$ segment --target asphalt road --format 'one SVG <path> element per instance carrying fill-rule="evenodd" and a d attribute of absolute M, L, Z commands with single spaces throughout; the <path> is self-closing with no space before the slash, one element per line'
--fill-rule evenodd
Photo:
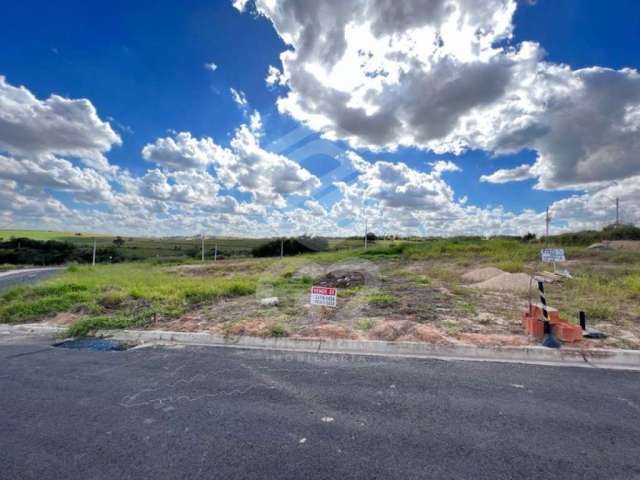
<path fill-rule="evenodd" d="M 0 335 L 0 479 L 515 479 L 623 479 L 640 478 L 640 373 L 517 365 L 283 353 L 206 347 L 149 347 L 119 352 L 77 351 L 50 347 L 44 339 Z"/>
<path fill-rule="evenodd" d="M 0 272 L 0 292 L 1 292 L 14 286 L 26 283 L 31 283 L 43 280 L 52 276 L 62 269 L 58 267 L 51 267 L 53 268 L 30 269 L 8 271 L 6 272 Z"/>

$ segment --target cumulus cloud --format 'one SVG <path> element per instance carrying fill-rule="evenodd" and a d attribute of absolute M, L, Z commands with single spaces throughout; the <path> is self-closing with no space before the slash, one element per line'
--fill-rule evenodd
<path fill-rule="evenodd" d="M 74 193 L 77 200 L 91 202 L 109 201 L 113 196 L 111 186 L 107 179 L 97 171 L 87 168 L 79 168 L 68 161 L 51 155 L 42 155 L 33 159 L 17 159 L 0 155 L 0 178 L 16 181 L 21 185 L 37 188 L 58 190 Z"/>
<path fill-rule="evenodd" d="M 261 147 L 256 132 L 246 125 L 241 125 L 236 131 L 231 143 L 231 148 L 234 154 L 218 161 L 216 170 L 219 177 L 229 188 L 235 186 L 241 191 L 250 192 L 257 201 L 283 207 L 286 203 L 284 198 L 290 195 L 299 195 L 306 196 L 321 185 L 319 179 L 294 161 L 284 156 L 266 150 Z"/>
<path fill-rule="evenodd" d="M 143 148 L 142 155 L 146 160 L 175 171 L 184 170 L 205 170 L 210 166 L 214 167 L 216 178 L 228 189 L 236 188 L 242 192 L 249 192 L 256 201 L 280 207 L 286 205 L 285 197 L 292 195 L 307 196 L 320 185 L 319 179 L 295 162 L 282 155 L 265 150 L 260 144 L 261 117 L 257 111 L 250 116 L 249 125 L 243 123 L 235 132 L 230 148 L 225 148 L 218 145 L 209 137 L 195 138 L 188 132 L 181 132 L 172 137 L 160 138 Z M 166 182 L 161 181 L 157 188 L 159 193 L 167 190 Z M 151 172 L 155 178 L 159 178 L 160 170 Z"/>
<path fill-rule="evenodd" d="M 360 173 L 356 181 L 350 185 L 344 182 L 335 182 L 342 198 L 332 206 L 331 212 L 335 218 L 358 218 L 370 209 L 374 216 L 387 215 L 398 227 L 398 221 L 406 225 L 416 223 L 415 212 L 424 212 L 430 215 L 436 213 L 441 214 L 450 210 L 455 206 L 453 189 L 440 177 L 444 171 L 455 171 L 459 168 L 450 162 L 438 162 L 432 166 L 431 172 L 426 173 L 415 170 L 403 163 L 393 163 L 385 161 L 370 163 L 365 161 L 351 151 L 348 156 Z"/>
<path fill-rule="evenodd" d="M 278 99 L 278 109 L 331 139 L 347 140 L 353 147 L 393 150 L 401 146 L 425 149 L 440 153 L 480 149 L 500 155 L 530 149 L 537 152 L 537 159 L 526 178 L 538 178 L 537 189 L 583 188 L 606 181 L 626 178 L 640 173 L 640 163 L 636 158 L 640 140 L 640 76 L 635 69 L 616 70 L 599 67 L 572 70 L 569 66 L 543 61 L 544 49 L 534 42 L 512 43 L 513 17 L 518 3 L 514 0 L 412 0 L 401 2 L 386 0 L 346 0 L 339 2 L 301 2 L 294 0 L 255 0 L 257 12 L 271 20 L 279 36 L 290 48 L 281 53 L 282 71 L 270 66 L 266 83 L 287 85 L 288 91 Z M 485 181 L 523 180 L 525 168 L 514 171 L 502 170 L 485 177 Z"/>
<path fill-rule="evenodd" d="M 206 63 L 204 64 L 204 68 L 212 72 L 215 72 L 218 68 L 217 64 L 210 62 L 211 63 Z"/>
<path fill-rule="evenodd" d="M 88 99 L 69 99 L 54 94 L 45 100 L 40 100 L 24 87 L 16 87 L 9 84 L 4 77 L 0 75 L 0 150 L 19 157 L 32 158 L 44 155 L 52 155 L 77 158 L 85 164 L 98 170 L 108 170 L 110 167 L 104 155 L 112 146 L 121 144 L 121 138 L 111 127 L 109 123 L 100 119 L 93 104 Z"/>
<path fill-rule="evenodd" d="M 142 151 L 142 155 L 145 160 L 174 170 L 197 169 L 203 169 L 216 160 L 223 157 L 231 155 L 229 151 L 216 144 L 211 138 L 207 137 L 200 139 L 193 137 L 190 132 L 179 132 L 173 137 L 158 138 L 154 143 L 146 145 Z"/>
<path fill-rule="evenodd" d="M 531 165 L 524 164 L 512 169 L 501 169 L 489 175 L 483 175 L 480 177 L 480 181 L 484 182 L 501 184 L 516 181 L 523 181 L 528 179 L 535 178 L 535 174 L 532 171 Z"/>

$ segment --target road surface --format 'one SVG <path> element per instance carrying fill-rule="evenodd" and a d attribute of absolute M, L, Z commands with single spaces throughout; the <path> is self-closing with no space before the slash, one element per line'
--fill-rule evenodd
<path fill-rule="evenodd" d="M 493 479 L 533 478 L 542 479 L 640 479 L 640 373 L 590 369 L 354 356 L 340 356 L 202 347 L 148 347 L 120 352 L 94 352 L 52 348 L 44 338 L 0 335 L 0 478 L 16 479 Z"/>
<path fill-rule="evenodd" d="M 64 267 L 49 267 L 45 268 L 37 268 L 14 270 L 4 272 L 0 272 L 0 292 L 20 284 L 29 283 L 33 283 L 50 277 L 63 268 Z"/>

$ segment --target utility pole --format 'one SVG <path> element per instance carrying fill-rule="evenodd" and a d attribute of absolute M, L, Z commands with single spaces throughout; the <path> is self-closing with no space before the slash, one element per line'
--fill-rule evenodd
<path fill-rule="evenodd" d="M 201 252 L 202 262 L 206 261 L 205 260 L 205 237 L 203 232 L 201 235 Z"/>
<path fill-rule="evenodd" d="M 549 233 L 549 228 L 551 219 L 549 213 L 549 207 L 547 207 L 546 212 L 546 216 L 545 220 L 546 226 L 546 238 L 548 241 Z"/>
<path fill-rule="evenodd" d="M 282 259 L 284 256 L 284 236 L 283 238 L 282 236 L 281 241 L 280 258 Z"/>
<path fill-rule="evenodd" d="M 92 266 L 95 267 L 96 263 L 96 239 L 94 238 L 93 244 L 92 261 Z"/>
<path fill-rule="evenodd" d="M 619 226 L 620 224 L 619 207 L 619 199 L 620 198 L 616 197 L 616 226 Z"/>
<path fill-rule="evenodd" d="M 367 249 L 368 245 L 368 234 L 367 229 L 368 231 L 368 224 L 366 216 L 365 218 L 365 222 L 364 241 L 364 248 Z"/>

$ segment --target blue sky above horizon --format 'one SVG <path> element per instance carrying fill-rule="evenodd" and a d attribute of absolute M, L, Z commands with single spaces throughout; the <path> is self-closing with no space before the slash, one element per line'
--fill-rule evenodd
<path fill-rule="evenodd" d="M 7 20 L 0 31 L 0 74 L 11 87 L 24 87 L 42 102 L 54 94 L 67 99 L 87 99 L 122 142 L 98 148 L 117 173 L 104 174 L 110 192 L 83 191 L 79 185 L 59 187 L 60 181 L 32 185 L 24 179 L 34 174 L 20 170 L 28 148 L 2 147 L 3 130 L 0 124 L 0 154 L 12 159 L 4 181 L 26 199 L 51 198 L 75 227 L 84 214 L 96 211 L 105 216 L 86 228 L 135 231 L 137 222 L 125 220 L 123 211 L 133 204 L 144 206 L 149 222 L 143 229 L 157 232 L 211 230 L 215 223 L 209 215 L 242 217 L 231 230 L 251 234 L 255 224 L 271 224 L 263 231 L 297 230 L 308 214 L 327 217 L 316 228 L 325 230 L 355 207 L 344 199 L 366 192 L 370 208 L 402 219 L 399 224 L 380 224 L 380 228 L 410 231 L 419 223 L 418 234 L 441 230 L 443 234 L 477 231 L 489 222 L 493 231 L 515 232 L 538 229 L 537 220 L 547 205 L 557 205 L 559 226 L 577 227 L 606 224 L 606 219 L 585 204 L 576 209 L 572 198 L 602 196 L 601 202 L 615 194 L 607 190 L 622 182 L 637 183 L 635 167 L 623 167 L 617 175 L 582 174 L 575 181 L 545 173 L 556 168 L 535 160 L 541 150 L 548 157 L 567 148 L 542 145 L 533 140 L 505 153 L 494 144 L 463 132 L 465 151 L 461 153 L 420 140 L 420 125 L 402 142 L 373 145 L 348 134 L 340 138 L 339 118 L 333 119 L 334 108 L 328 106 L 324 126 L 313 129 L 312 113 L 279 110 L 277 102 L 296 89 L 294 63 L 288 66 L 290 78 L 271 86 L 264 81 L 271 65 L 282 71 L 281 52 L 297 48 L 287 45 L 280 36 L 290 21 L 251 2 L 239 10 L 229 1 L 218 0 L 181 2 L 143 0 L 134 2 L 114 1 L 105 6 L 94 2 L 11 2 L 3 8 Z M 512 49 L 525 42 L 536 42 L 545 53 L 539 62 L 567 65 L 573 71 L 594 66 L 635 70 L 640 64 L 640 3 L 629 0 L 599 2 L 538 0 L 518 3 L 510 22 L 514 33 L 506 42 Z M 233 154 L 242 160 L 224 168 L 213 161 L 205 167 L 216 183 L 207 190 L 185 192 L 193 185 L 185 184 L 180 200 L 165 191 L 185 180 L 171 173 L 182 170 L 164 161 L 159 147 L 145 161 L 142 151 L 159 139 L 175 137 L 176 132 L 188 132 L 195 141 L 207 139 L 228 152 L 242 124 L 246 126 L 250 143 L 257 139 L 259 150 L 245 144 Z M 247 168 L 243 162 L 268 162 L 270 151 L 302 166 L 294 180 L 299 187 L 253 186 L 252 179 L 275 171 L 272 165 L 247 171 L 243 181 L 236 172 Z M 330 175 L 340 161 L 327 154 L 307 155 L 297 147 L 312 142 L 324 143 L 319 134 L 328 132 L 338 157 L 351 152 L 370 166 L 351 162 L 348 190 L 331 183 L 345 178 Z M 15 211 L 0 202 L 3 226 L 38 225 L 45 213 Z M 162 195 L 145 195 L 141 180 L 154 166 L 166 174 Z M 69 163 L 66 168 L 80 170 L 94 168 L 78 154 L 51 149 L 50 155 Z M 460 224 L 452 232 L 438 220 L 456 208 L 452 218 L 477 216 L 484 219 L 477 225 Z M 300 145 L 287 143 L 288 149 L 279 151 L 272 144 L 293 131 L 303 132 Z M 417 179 L 413 188 L 423 196 L 443 198 L 424 204 L 403 190 L 407 178 Z M 524 163 L 535 168 L 513 181 L 503 180 Z M 226 211 L 215 211 L 215 204 L 234 201 L 217 199 L 222 194 L 240 203 Z M 385 162 L 406 165 L 407 171 L 382 172 Z M 234 101 L 231 88 L 247 97 L 245 106 Z M 622 108 L 637 108 L 635 92 Z M 404 179 L 389 192 L 384 185 L 397 178 Z M 434 175 L 435 162 L 451 165 Z M 360 219 L 355 215 L 347 224 L 357 230 Z M 259 128 L 249 127 L 253 115 L 259 115 Z M 193 214 L 193 223 L 171 218 Z M 208 195 L 217 200 L 200 204 L 197 198 Z M 281 176 L 292 168 L 290 163 L 280 164 Z M 139 200 L 115 198 L 124 194 L 140 196 Z M 318 105 L 322 96 L 309 98 L 310 105 Z M 310 56 L 307 66 L 321 61 Z M 365 170 L 383 162 L 376 172 Z M 629 211 L 629 220 L 635 221 L 636 211 Z M 308 178 L 308 174 L 321 180 L 319 185 Z M 215 63 L 214 72 L 204 65 Z M 104 196 L 101 202 L 91 195 Z M 312 204 L 317 199 L 322 210 Z"/>

